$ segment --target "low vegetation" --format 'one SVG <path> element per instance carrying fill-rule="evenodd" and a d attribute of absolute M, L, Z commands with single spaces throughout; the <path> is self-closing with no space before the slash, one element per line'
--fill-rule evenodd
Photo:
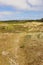
<path fill-rule="evenodd" d="M 35 20 L 30 21 L 32 20 L 28 20 L 22 21 L 24 20 L 20 21 L 4 21 L 0 22 L 0 65 L 43 65 L 43 21 L 42 23 L 43 19 L 39 20 L 41 21 L 37 20 L 33 21 Z"/>

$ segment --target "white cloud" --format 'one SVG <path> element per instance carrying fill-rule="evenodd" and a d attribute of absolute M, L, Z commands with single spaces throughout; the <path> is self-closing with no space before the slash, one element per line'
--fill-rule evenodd
<path fill-rule="evenodd" d="M 26 0 L 0 0 L 0 2 L 6 5 L 10 5 L 15 7 L 18 8 L 23 9 L 27 8 Z"/>
<path fill-rule="evenodd" d="M 0 4 L 1 3 L 5 5 L 9 5 L 17 8 L 17 9 L 21 9 L 32 10 L 43 10 L 43 0 L 0 0 Z M 31 6 L 32 6 L 32 7 L 31 8 Z"/>
<path fill-rule="evenodd" d="M 0 20 L 11 20 L 19 18 L 18 15 L 22 14 L 22 12 L 18 11 L 13 12 L 11 11 L 0 11 Z"/>
<path fill-rule="evenodd" d="M 27 1 L 33 5 L 39 6 L 43 5 L 43 0 L 29 0 Z"/>
<path fill-rule="evenodd" d="M 13 13 L 14 12 L 6 11 L 2 11 L 1 13 L 0 11 L 0 16 L 5 15 L 12 15 Z"/>
<path fill-rule="evenodd" d="M 12 13 L 14 12 L 7 11 L 3 11 L 1 12 L 0 10 L 0 20 L 7 20 L 8 17 L 14 14 Z"/>
<path fill-rule="evenodd" d="M 0 11 L 0 15 L 13 15 L 16 14 L 14 15 L 19 14 L 22 13 L 18 11 L 12 12 L 14 11 Z"/>

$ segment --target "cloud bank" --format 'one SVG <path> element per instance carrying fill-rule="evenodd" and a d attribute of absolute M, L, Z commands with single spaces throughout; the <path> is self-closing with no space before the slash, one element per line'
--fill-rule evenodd
<path fill-rule="evenodd" d="M 7 6 L 7 5 L 10 6 L 14 7 L 21 10 L 43 10 L 43 0 L 0 0 L 0 3 Z"/>
<path fill-rule="evenodd" d="M 12 20 L 10 19 L 14 20 L 15 19 L 17 20 L 20 19 L 18 20 L 23 19 L 31 19 L 42 18 L 43 16 L 43 0 L 0 0 L 0 20 L 10 20 L 8 19 Z"/>

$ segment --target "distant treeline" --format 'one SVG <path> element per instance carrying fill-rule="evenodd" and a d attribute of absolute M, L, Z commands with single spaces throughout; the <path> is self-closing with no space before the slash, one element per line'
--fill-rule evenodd
<path fill-rule="evenodd" d="M 17 23 L 15 22 L 20 23 L 32 22 L 43 22 L 43 18 L 35 20 L 12 20 L 4 21 L 0 21 L 1 22 L 6 22 L 11 23 L 9 22 L 13 23 L 11 22 Z"/>
<path fill-rule="evenodd" d="M 33 21 L 43 22 L 43 18 L 39 19 Z"/>

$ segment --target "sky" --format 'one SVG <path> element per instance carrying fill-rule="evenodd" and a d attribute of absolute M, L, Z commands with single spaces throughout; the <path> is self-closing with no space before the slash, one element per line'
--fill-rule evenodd
<path fill-rule="evenodd" d="M 35 19 L 39 19 L 43 18 L 43 0 L 0 0 L 0 20 L 22 20 Z"/>

